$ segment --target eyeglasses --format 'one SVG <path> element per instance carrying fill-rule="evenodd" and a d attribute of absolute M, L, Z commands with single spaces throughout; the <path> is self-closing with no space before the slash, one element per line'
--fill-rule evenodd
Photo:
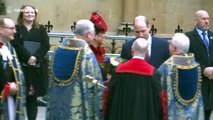
<path fill-rule="evenodd" d="M 14 27 L 8 27 L 4 26 L 3 28 L 9 29 L 12 30 L 17 29 Z"/>

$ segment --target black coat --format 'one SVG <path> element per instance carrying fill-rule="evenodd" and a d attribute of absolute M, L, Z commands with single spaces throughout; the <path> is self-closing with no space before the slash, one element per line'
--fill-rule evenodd
<path fill-rule="evenodd" d="M 205 68 L 210 66 L 213 67 L 213 32 L 208 31 L 209 45 L 210 45 L 209 50 L 209 57 L 208 57 L 206 49 L 204 44 L 201 38 L 196 30 L 195 28 L 194 30 L 189 32 L 185 33 L 189 38 L 190 39 L 190 43 L 189 52 L 194 53 L 195 57 L 195 60 L 199 63 L 201 67 L 202 77 L 203 78 L 202 85 L 202 92 L 204 103 L 204 110 L 213 109 L 213 80 L 209 80 L 208 78 L 203 75 L 203 72 Z"/>
<path fill-rule="evenodd" d="M 48 83 L 48 66 L 47 62 L 46 57 L 45 57 L 49 49 L 49 38 L 45 29 L 43 25 L 39 25 L 39 27 L 38 28 L 34 27 L 30 30 L 28 31 L 26 27 L 22 25 L 17 25 L 16 28 L 17 34 L 16 32 L 14 40 L 12 43 L 18 55 L 20 61 L 22 65 L 24 64 L 22 63 L 27 63 L 29 59 L 31 56 L 35 56 L 37 60 L 37 64 L 41 64 L 40 65 L 39 67 L 28 66 L 22 66 L 23 69 L 26 82 L 26 91 L 28 94 L 29 90 L 30 84 L 32 84 L 35 90 L 35 95 L 40 96 L 45 95 L 47 91 Z M 36 51 L 35 53 L 32 53 L 24 47 L 24 41 L 28 41 L 35 42 L 40 44 L 40 46 Z"/>
<path fill-rule="evenodd" d="M 159 38 L 155 37 L 152 36 L 151 53 L 151 54 L 150 58 L 148 62 L 156 68 L 157 68 L 163 63 L 170 57 L 169 52 L 169 45 L 166 39 Z M 124 44 L 122 48 L 121 54 L 121 58 L 126 59 L 128 60 L 132 58 L 131 52 L 131 48 L 133 43 L 135 40 L 134 38 L 133 40 L 131 40 Z"/>

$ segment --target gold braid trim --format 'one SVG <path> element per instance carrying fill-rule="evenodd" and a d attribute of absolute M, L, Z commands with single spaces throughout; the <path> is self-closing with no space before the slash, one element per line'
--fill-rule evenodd
<path fill-rule="evenodd" d="M 19 89 L 20 85 L 23 84 L 23 81 L 21 81 L 21 78 L 19 82 L 19 78 L 17 78 L 17 75 L 18 73 L 20 78 L 22 76 L 19 74 L 19 70 L 21 70 L 17 67 L 19 67 L 19 63 L 15 50 L 11 48 L 12 52 L 13 50 L 13 56 L 12 54 L 14 61 L 13 63 L 13 60 L 11 60 L 9 61 L 9 65 L 10 65 L 13 71 L 16 85 L 17 85 L 18 90 L 16 94 L 15 101 L 15 106 L 19 105 L 20 104 L 22 104 L 21 101 L 23 100 L 23 96 L 21 96 Z M 18 108 L 21 109 L 19 110 L 16 109 L 15 113 L 16 112 L 15 116 L 17 114 L 24 115 L 24 112 L 22 111 L 20 111 L 22 108 Z M 15 61 L 16 65 L 16 69 L 14 65 L 14 64 Z M 19 104 L 18 103 L 18 102 L 21 102 Z"/>
<path fill-rule="evenodd" d="M 69 78 L 66 80 L 59 80 L 55 75 L 55 74 L 53 74 L 53 79 L 54 77 L 53 81 L 54 80 L 56 85 L 61 86 L 67 86 L 71 84 L 71 82 L 76 75 L 78 74 L 80 65 L 81 63 L 81 59 L 84 52 L 84 48 L 74 47 L 60 46 L 59 46 L 55 49 L 57 50 L 59 48 L 71 50 L 79 50 L 75 61 L 74 69 L 70 77 L 71 78 Z M 53 70 L 52 68 L 52 73 L 54 73 L 53 71 Z M 53 62 L 54 64 L 54 61 Z"/>

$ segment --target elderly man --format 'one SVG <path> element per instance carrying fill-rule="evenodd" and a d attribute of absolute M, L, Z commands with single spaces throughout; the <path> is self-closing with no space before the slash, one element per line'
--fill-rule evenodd
<path fill-rule="evenodd" d="M 67 39 L 67 43 L 62 46 L 58 46 L 55 50 L 55 52 L 52 69 L 52 74 L 53 80 L 50 87 L 49 96 L 49 103 L 47 111 L 47 120 L 85 120 L 87 119 L 98 120 L 102 119 L 101 112 L 102 108 L 103 90 L 95 85 L 91 83 L 87 83 L 82 80 L 87 76 L 85 75 L 91 75 L 95 79 L 101 84 L 103 83 L 101 72 L 97 61 L 94 54 L 89 47 L 89 45 L 94 38 L 95 34 L 94 25 L 91 21 L 87 20 L 79 20 L 76 25 L 75 32 L 76 38 L 71 39 Z"/>
<path fill-rule="evenodd" d="M 167 40 L 160 38 L 155 37 L 150 35 L 150 28 L 151 28 L 149 23 L 146 17 L 144 16 L 136 16 L 134 20 L 134 29 L 136 37 L 136 39 L 139 38 L 143 38 L 147 40 L 149 44 L 148 47 L 148 51 L 149 51 L 146 56 L 146 61 L 152 65 L 156 68 L 158 68 L 163 62 L 169 58 L 169 50 Z M 121 58 L 128 60 L 132 58 L 131 49 L 131 47 L 135 39 L 128 41 L 123 45 L 121 53 Z"/>
<path fill-rule="evenodd" d="M 204 10 L 199 10 L 195 13 L 195 17 L 194 20 L 196 24 L 194 30 L 186 33 L 190 40 L 190 44 L 189 51 L 190 52 L 194 53 L 195 57 L 195 60 L 199 63 L 201 67 L 202 79 L 202 93 L 204 102 L 205 116 L 205 120 L 209 120 L 210 118 L 211 112 L 213 109 L 213 64 L 213 32 L 209 31 L 210 23 L 210 18 L 208 12 Z"/>
<path fill-rule="evenodd" d="M 26 118 L 24 118 L 23 101 L 24 97 L 23 90 L 23 75 L 22 70 L 19 63 L 17 59 L 16 53 L 12 46 L 9 42 L 13 40 L 14 38 L 14 34 L 16 33 L 15 26 L 14 22 L 9 18 L 4 16 L 0 16 L 0 90 L 2 94 L 1 98 L 3 102 L 0 104 L 2 104 L 2 108 L 1 108 L 3 113 L 2 115 L 5 120 L 22 120 Z"/>
<path fill-rule="evenodd" d="M 162 120 L 162 112 L 160 98 L 161 89 L 160 80 L 160 76 L 157 70 L 151 65 L 145 61 L 145 57 L 147 52 L 148 46 L 148 42 L 143 38 L 139 38 L 134 41 L 132 48 L 132 52 L 133 58 L 126 62 L 119 64 L 116 70 L 116 73 L 112 75 L 112 78 L 109 84 L 109 95 L 106 114 L 106 120 Z"/>
<path fill-rule="evenodd" d="M 176 120 L 174 119 L 183 120 L 204 120 L 203 103 L 201 93 L 201 82 L 200 69 L 199 64 L 196 63 L 193 54 L 187 54 L 189 47 L 189 39 L 185 34 L 181 33 L 176 33 L 170 42 L 169 48 L 171 57 L 160 66 L 158 70 L 161 72 L 162 76 L 161 82 L 162 82 L 163 91 L 162 93 L 164 113 L 164 120 Z"/>

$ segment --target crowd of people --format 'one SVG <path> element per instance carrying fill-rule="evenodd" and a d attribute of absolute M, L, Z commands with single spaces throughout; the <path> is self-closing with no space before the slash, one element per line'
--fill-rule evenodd
<path fill-rule="evenodd" d="M 121 54 L 121 58 L 125 60 L 117 66 L 114 72 L 109 74 L 105 67 L 105 51 L 103 44 L 108 27 L 103 18 L 97 12 L 93 12 L 90 19 L 82 19 L 77 22 L 75 28 L 75 37 L 64 40 L 63 43 L 54 48 L 54 52 L 50 74 L 52 79 L 49 82 L 48 75 L 48 65 L 46 55 L 50 47 L 49 38 L 44 26 L 38 23 L 36 8 L 30 5 L 23 5 L 18 16 L 16 26 L 12 19 L 5 16 L 0 16 L 0 89 L 1 93 L 0 114 L 0 119 L 7 120 L 24 120 L 26 116 L 29 120 L 35 120 L 38 112 L 37 98 L 41 96 L 48 95 L 46 115 L 46 120 L 103 120 L 173 120 L 177 119 L 186 120 L 190 119 L 195 120 L 210 120 L 211 113 L 213 108 L 213 33 L 209 30 L 210 24 L 210 18 L 208 12 L 204 10 L 198 10 L 195 14 L 194 18 L 195 24 L 194 30 L 184 33 L 176 33 L 169 41 L 163 38 L 154 37 L 150 33 L 150 24 L 145 16 L 136 16 L 133 22 L 135 38 L 126 42 L 122 47 Z M 26 106 L 26 115 L 24 111 Z"/>

